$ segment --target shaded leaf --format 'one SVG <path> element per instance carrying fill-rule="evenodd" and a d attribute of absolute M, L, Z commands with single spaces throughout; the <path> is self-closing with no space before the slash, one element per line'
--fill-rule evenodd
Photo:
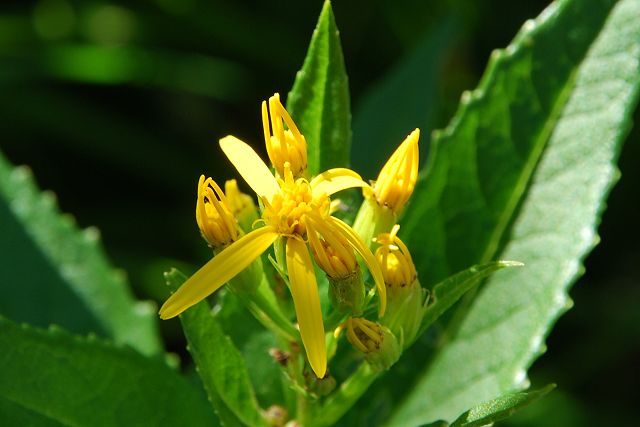
<path fill-rule="evenodd" d="M 351 115 L 348 83 L 339 35 L 330 1 L 326 0 L 312 37 L 308 51 L 301 70 L 297 74 L 293 87 L 287 99 L 287 108 L 307 140 L 309 171 L 313 175 L 333 167 L 343 167 L 349 164 L 351 141 Z"/>
<path fill-rule="evenodd" d="M 407 135 L 416 128 L 420 128 L 422 132 L 421 144 L 424 148 L 437 106 L 437 85 L 446 55 L 449 51 L 454 32 L 454 23 L 450 20 L 444 20 L 432 30 L 427 32 L 417 43 L 414 49 L 368 91 L 354 110 L 353 133 L 353 166 L 356 171 L 366 178 L 375 178 L 386 160 Z"/>
<path fill-rule="evenodd" d="M 93 227 L 80 232 L 70 216 L 61 215 L 55 203 L 55 197 L 50 193 L 40 193 L 29 170 L 24 167 L 13 168 L 0 153 L 0 219 L 3 225 L 3 237 L 0 241 L 0 248 L 3 255 L 3 267 L 0 271 L 0 312 L 16 320 L 30 322 L 40 326 L 56 323 L 76 332 L 84 333 L 92 331 L 103 333 L 119 344 L 127 344 L 144 354 L 156 354 L 162 351 L 159 338 L 154 305 L 136 301 L 128 287 L 123 273 L 112 269 L 99 243 L 99 233 Z"/>
<path fill-rule="evenodd" d="M 20 326 L 0 317 L 0 371 L 0 406 L 3 410 L 3 420 L 11 425 L 20 425 L 24 422 L 39 425 L 111 426 L 134 425 L 158 426 L 171 425 L 215 426 L 216 421 L 204 397 L 183 378 L 170 368 L 159 358 L 147 358 L 128 348 L 119 348 L 109 343 L 92 338 L 79 338 L 59 329 L 41 330 L 25 325 Z"/>

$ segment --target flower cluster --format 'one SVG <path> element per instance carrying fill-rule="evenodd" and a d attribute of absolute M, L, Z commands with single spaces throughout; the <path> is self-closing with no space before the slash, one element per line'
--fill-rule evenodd
<path fill-rule="evenodd" d="M 262 254 L 273 246 L 276 268 L 288 286 L 293 302 L 300 337 L 309 365 L 318 378 L 323 378 L 327 370 L 327 351 L 325 329 L 315 267 L 325 272 L 329 283 L 329 294 L 334 310 L 339 315 L 338 330 L 346 329 L 348 339 L 372 365 L 386 370 L 399 356 L 397 333 L 406 336 L 408 319 L 397 321 L 397 315 L 387 310 L 387 293 L 394 294 L 394 307 L 398 305 L 395 288 L 413 285 L 416 280 L 416 272 L 407 249 L 396 236 L 398 228 L 394 226 L 416 183 L 418 167 L 418 129 L 411 133 L 389 160 L 374 183 L 370 186 L 354 171 L 344 168 L 331 169 L 311 178 L 307 168 L 307 142 L 276 94 L 262 104 L 262 118 L 266 148 L 274 172 L 265 164 L 251 147 L 231 135 L 220 140 L 221 149 L 259 199 L 259 212 L 249 196 L 240 192 L 234 180 L 226 183 L 224 192 L 211 178 L 200 177 L 196 207 L 196 219 L 202 235 L 214 252 L 214 257 L 187 280 L 160 308 L 160 318 L 167 319 L 174 317 L 205 298 L 260 260 Z M 333 215 L 334 193 L 350 188 L 362 188 L 365 199 L 353 227 Z M 362 317 L 371 301 L 374 288 L 377 292 L 377 322 Z M 255 279 L 257 286 L 268 286 L 268 280 Z M 373 244 L 380 245 L 373 255 Z M 368 276 L 372 282 L 371 287 L 366 283 Z"/>

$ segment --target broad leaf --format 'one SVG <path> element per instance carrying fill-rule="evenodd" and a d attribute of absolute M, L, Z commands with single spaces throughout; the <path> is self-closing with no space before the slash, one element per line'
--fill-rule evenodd
<path fill-rule="evenodd" d="M 319 18 L 317 26 L 313 34 L 308 51 L 301 70 L 297 74 L 293 87 L 287 99 L 287 108 L 307 140 L 309 169 L 312 175 L 333 167 L 343 167 L 349 164 L 351 137 L 351 115 L 348 83 L 339 35 L 330 2 L 326 0 Z"/>
<path fill-rule="evenodd" d="M 160 353 L 161 349 L 154 305 L 136 301 L 128 287 L 123 273 L 112 268 L 99 242 L 99 233 L 93 227 L 80 232 L 70 216 L 61 215 L 51 193 L 40 193 L 29 170 L 24 167 L 13 168 L 0 153 L 0 219 L 4 236 L 0 241 L 0 251 L 3 255 L 3 267 L 0 272 L 0 313 L 19 321 L 25 321 L 41 326 L 56 323 L 77 333 L 97 332 L 105 334 L 119 344 L 127 344 L 147 355 Z"/>
<path fill-rule="evenodd" d="M 181 314 L 180 318 L 188 344 L 188 348 L 198 369 L 199 374 L 209 397 L 222 421 L 227 425 L 241 425 L 258 426 L 265 425 L 249 376 L 244 360 L 241 354 L 213 316 L 208 302 L 204 300 Z M 168 284 L 174 291 L 187 279 L 183 274 L 174 269 L 164 275 Z"/>
<path fill-rule="evenodd" d="M 539 399 L 555 388 L 555 384 L 550 384 L 540 389 L 528 392 L 511 393 L 499 397 L 488 402 L 483 403 L 465 412 L 452 423 L 450 427 L 479 427 L 491 424 L 497 421 L 508 417 L 517 411 Z"/>
<path fill-rule="evenodd" d="M 438 319 L 441 315 L 458 301 L 463 295 L 474 287 L 482 280 L 498 270 L 509 267 L 522 267 L 522 263 L 510 261 L 497 261 L 472 267 L 448 278 L 434 287 L 430 295 L 429 302 L 421 326 L 421 330 L 426 329 Z"/>
<path fill-rule="evenodd" d="M 494 54 L 478 90 L 464 95 L 461 107 L 448 129 L 437 136 L 425 179 L 420 183 L 402 229 L 419 265 L 420 276 L 433 283 L 463 266 L 499 258 L 520 260 L 527 265 L 492 277 L 471 307 L 455 335 L 420 376 L 407 399 L 398 408 L 389 425 L 416 425 L 438 419 L 452 420 L 465 409 L 527 384 L 526 370 L 543 349 L 544 337 L 557 317 L 571 305 L 565 291 L 582 271 L 581 262 L 597 240 L 595 229 L 604 206 L 604 200 L 617 176 L 614 164 L 630 124 L 628 120 L 636 104 L 640 74 L 640 4 L 635 0 L 565 0 L 552 4 L 537 20 L 527 22 L 511 46 Z"/>
<path fill-rule="evenodd" d="M 215 425 L 216 421 L 204 395 L 200 393 L 159 358 L 147 358 L 129 348 L 121 348 L 94 338 L 82 338 L 68 334 L 60 329 L 41 330 L 25 325 L 20 326 L 5 319 L 0 318 L 0 396 L 1 419 L 8 425 L 30 425 L 114 426 L 133 425 L 158 426 L 174 425 L 205 426 Z"/>

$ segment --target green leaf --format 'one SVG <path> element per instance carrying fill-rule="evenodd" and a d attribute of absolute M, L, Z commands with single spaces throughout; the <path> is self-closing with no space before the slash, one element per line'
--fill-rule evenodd
<path fill-rule="evenodd" d="M 214 426 L 216 421 L 204 397 L 182 377 L 170 368 L 159 358 L 150 358 L 143 356 L 129 348 L 119 348 L 111 344 L 91 337 L 85 338 L 74 336 L 60 329 L 40 330 L 27 325 L 21 326 L 0 317 L 0 370 L 0 406 L 3 420 L 10 425 L 29 425 L 114 426 L 133 425 L 158 426 L 173 425 Z"/>
<path fill-rule="evenodd" d="M 241 351 L 254 386 L 258 400 L 264 408 L 274 404 L 281 404 L 286 398 L 283 394 L 283 390 L 291 392 L 288 384 L 282 384 L 284 377 L 282 368 L 269 354 L 269 349 L 281 347 L 282 343 L 278 342 L 274 334 L 264 328 L 248 311 L 240 300 L 240 296 L 234 294 L 227 289 L 222 289 L 216 292 L 216 305 L 214 309 L 214 317 L 220 324 L 224 325 L 224 331 Z"/>
<path fill-rule="evenodd" d="M 0 396 L 0 413 L 4 422 L 9 420 L 16 426 L 28 427 L 32 426 L 43 427 L 61 427 L 65 425 L 43 414 L 37 412 L 15 403 Z"/>
<path fill-rule="evenodd" d="M 514 393 L 504 395 L 490 401 L 481 404 L 465 412 L 452 423 L 450 427 L 479 427 L 491 424 L 497 421 L 508 417 L 517 411 L 539 399 L 555 388 L 555 384 L 551 384 L 535 391 Z"/>
<path fill-rule="evenodd" d="M 421 324 L 421 330 L 424 330 L 436 321 L 442 314 L 456 303 L 463 295 L 474 287 L 483 279 L 500 269 L 510 267 L 522 267 L 522 263 L 510 261 L 497 261 L 471 267 L 446 279 L 442 282 L 436 285 L 430 295 L 430 302 L 427 308 Z"/>
<path fill-rule="evenodd" d="M 453 40 L 454 26 L 451 20 L 443 20 L 433 30 L 429 31 L 417 42 L 415 47 L 386 75 L 368 91 L 354 109 L 353 134 L 353 165 L 355 170 L 364 177 L 375 178 L 383 165 L 391 154 L 407 135 L 417 127 L 422 130 L 421 144 L 424 148 L 427 132 L 432 127 L 433 117 L 437 108 L 437 87 L 442 67 Z"/>
<path fill-rule="evenodd" d="M 301 70 L 297 73 L 295 81 L 287 100 L 287 108 L 306 139 L 308 146 L 308 163 L 309 171 L 313 175 L 330 168 L 349 166 L 351 135 L 351 115 L 348 83 L 339 35 L 330 1 L 326 0 L 312 37 L 308 51 Z"/>
<path fill-rule="evenodd" d="M 411 373 L 417 380 L 408 398 L 398 407 L 389 425 L 416 425 L 438 419 L 453 420 L 465 409 L 527 384 L 526 370 L 543 350 L 543 340 L 556 318 L 571 305 L 565 292 L 582 271 L 581 262 L 597 241 L 595 230 L 607 195 L 618 174 L 614 165 L 638 96 L 640 48 L 640 4 L 635 0 L 567 0 L 554 3 L 536 20 L 528 22 L 507 50 L 495 52 L 477 91 L 463 95 L 462 105 L 448 128 L 436 136 L 425 179 L 420 182 L 406 216 L 403 231 L 423 279 L 431 284 L 465 265 L 486 262 L 497 257 L 524 261 L 525 268 L 512 269 L 490 278 L 464 318 L 456 334 L 421 374 Z"/>
<path fill-rule="evenodd" d="M 112 269 L 99 242 L 99 233 L 94 227 L 79 231 L 72 218 L 59 212 L 52 193 L 40 193 L 28 168 L 22 167 L 14 168 L 0 153 L 0 220 L 3 225 L 3 237 L 0 241 L 0 250 L 3 254 L 3 267 L 0 271 L 0 312 L 9 317 L 41 326 L 56 323 L 77 333 L 97 332 L 105 334 L 119 344 L 127 344 L 146 355 L 157 354 L 162 351 L 159 337 L 154 304 L 136 301 L 128 287 L 123 273 Z"/>
<path fill-rule="evenodd" d="M 180 318 L 188 344 L 188 348 L 193 358 L 207 393 L 219 416 L 226 425 L 237 425 L 262 426 L 266 425 L 256 398 L 242 354 L 225 334 L 217 320 L 213 316 L 208 302 L 204 300 L 182 313 Z M 185 276 L 177 270 L 173 269 L 164 275 L 168 285 L 175 290 L 186 280 Z"/>

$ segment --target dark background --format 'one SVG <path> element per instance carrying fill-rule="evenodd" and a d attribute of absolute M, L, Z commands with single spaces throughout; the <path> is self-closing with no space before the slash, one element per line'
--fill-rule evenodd
<path fill-rule="evenodd" d="M 72 212 L 81 226 L 96 225 L 101 231 L 106 250 L 116 266 L 126 271 L 138 297 L 160 301 L 167 295 L 160 273 L 176 264 L 190 271 L 208 259 L 209 252 L 200 239 L 194 217 L 197 178 L 202 172 L 222 181 L 233 176 L 217 145 L 218 138 L 231 133 L 259 147 L 262 136 L 258 104 L 277 90 L 285 97 L 303 60 L 322 2 L 165 0 L 130 2 L 43 0 L 35 2 L 5 0 L 0 7 L 0 148 L 14 164 L 30 165 L 43 189 L 53 189 L 64 212 Z M 534 366 L 530 375 L 535 386 L 557 381 L 558 390 L 504 424 L 540 426 L 633 425 L 640 381 L 640 272 L 640 234 L 634 220 L 640 216 L 638 129 L 631 133 L 620 157 L 621 180 L 613 191 L 599 232 L 603 240 L 586 261 L 586 274 L 571 292 L 576 306 L 561 318 L 548 340 L 548 351 Z M 446 26 L 438 42 L 442 51 L 431 68 L 438 81 L 429 101 L 431 112 L 425 120 L 431 129 L 444 127 L 455 110 L 461 92 L 476 86 L 492 49 L 505 47 L 525 20 L 536 16 L 549 1 L 516 2 L 507 0 L 416 2 L 407 0 L 393 1 L 335 1 L 334 10 L 341 34 L 355 117 L 368 92 L 426 37 Z M 369 179 L 389 152 L 367 152 L 355 135 L 354 164 Z M 164 322 L 165 334 L 173 351 L 183 346 L 177 324 Z M 423 128 L 422 150 L 425 154 L 430 132 Z"/>

